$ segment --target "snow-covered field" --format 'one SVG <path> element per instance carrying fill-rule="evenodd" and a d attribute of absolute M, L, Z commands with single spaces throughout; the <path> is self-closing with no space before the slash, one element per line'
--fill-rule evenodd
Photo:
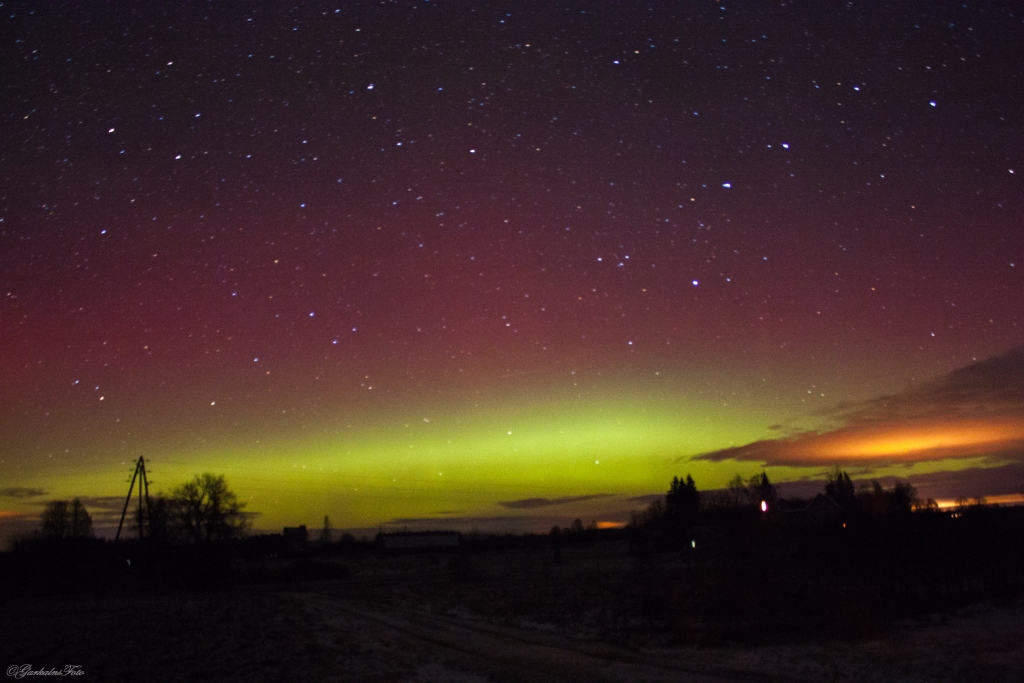
<path fill-rule="evenodd" d="M 675 647 L 660 629 L 597 633 L 593 625 L 601 620 L 583 603 L 559 602 L 557 595 L 523 596 L 518 593 L 533 584 L 521 575 L 535 565 L 535 577 L 600 582 L 592 571 L 577 574 L 571 551 L 560 566 L 537 565 L 538 553 L 493 554 L 471 577 L 455 571 L 449 557 L 348 559 L 352 579 L 239 587 L 218 591 L 84 595 L 13 600 L 0 605 L 0 652 L 4 668 L 28 664 L 35 670 L 80 665 L 84 681 L 394 681 L 479 683 L 485 681 L 957 681 L 1021 681 L 1024 670 L 1024 603 L 998 607 L 982 604 L 895 624 L 867 640 L 778 641 L 769 645 L 727 644 L 717 647 Z M 612 557 L 598 558 L 600 572 L 611 573 L 625 569 Z M 487 578 L 487 569 L 504 568 Z"/>

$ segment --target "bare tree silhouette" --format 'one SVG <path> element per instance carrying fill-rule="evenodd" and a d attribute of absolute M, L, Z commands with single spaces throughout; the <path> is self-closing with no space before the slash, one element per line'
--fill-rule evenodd
<path fill-rule="evenodd" d="M 71 538 L 82 538 L 91 537 L 93 534 L 91 517 L 79 499 L 75 498 L 71 503 L 64 501 L 50 501 L 41 516 L 42 526 L 41 532 L 43 537 L 56 539 Z"/>
<path fill-rule="evenodd" d="M 174 511 L 175 525 L 182 531 L 185 538 L 194 543 L 204 543 L 240 537 L 248 526 L 248 521 L 242 511 L 245 504 L 238 502 L 235 494 L 229 490 L 224 476 L 204 473 L 196 476 L 193 480 L 174 489 L 172 493 L 175 500 Z"/>
<path fill-rule="evenodd" d="M 740 507 L 749 502 L 748 497 L 748 491 L 740 474 L 736 474 L 729 482 L 727 486 L 728 500 L 732 507 Z"/>

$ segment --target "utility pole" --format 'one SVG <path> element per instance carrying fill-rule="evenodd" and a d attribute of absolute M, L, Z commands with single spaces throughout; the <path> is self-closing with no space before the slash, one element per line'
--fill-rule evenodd
<path fill-rule="evenodd" d="M 151 510 L 148 489 L 148 480 L 145 467 L 144 457 L 140 455 L 136 463 L 118 528 L 115 541 L 119 540 L 127 510 L 130 503 L 136 480 L 139 479 L 138 494 L 138 531 L 139 541 L 143 539 L 145 522 L 148 518 Z M 145 514 L 143 510 L 145 500 Z"/>

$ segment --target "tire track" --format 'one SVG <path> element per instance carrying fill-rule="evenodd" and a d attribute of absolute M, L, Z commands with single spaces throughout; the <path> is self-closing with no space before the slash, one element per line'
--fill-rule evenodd
<path fill-rule="evenodd" d="M 556 634 L 532 632 L 480 621 L 474 622 L 419 610 L 379 605 L 367 606 L 319 593 L 290 593 L 292 597 L 309 608 L 321 611 L 328 621 L 332 613 L 369 621 L 431 645 L 431 651 L 462 668 L 505 683 L 538 682 L 622 683 L 626 681 L 717 683 L 728 681 L 759 683 L 796 683 L 803 679 L 721 667 L 701 666 L 694 662 L 682 662 L 668 654 L 640 651 L 603 643 L 575 641 Z"/>

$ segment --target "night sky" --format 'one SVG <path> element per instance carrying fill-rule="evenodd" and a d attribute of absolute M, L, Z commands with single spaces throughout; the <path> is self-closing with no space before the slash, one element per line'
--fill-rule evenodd
<path fill-rule="evenodd" d="M 102 527 L 120 507 L 136 457 L 149 459 L 154 490 L 167 491 L 203 470 L 224 474 L 264 530 L 331 518 L 334 526 L 538 530 L 579 517 L 615 523 L 688 471 L 703 490 L 765 470 L 774 481 L 818 481 L 830 465 L 846 466 L 856 478 L 908 476 L 924 496 L 1013 495 L 1024 485 L 1024 12 L 1014 2 L 778 3 L 726 1 L 646 4 L 413 2 L 259 3 L 0 3 L 0 526 L 10 530 L 36 525 L 45 500 L 82 496 Z"/>

